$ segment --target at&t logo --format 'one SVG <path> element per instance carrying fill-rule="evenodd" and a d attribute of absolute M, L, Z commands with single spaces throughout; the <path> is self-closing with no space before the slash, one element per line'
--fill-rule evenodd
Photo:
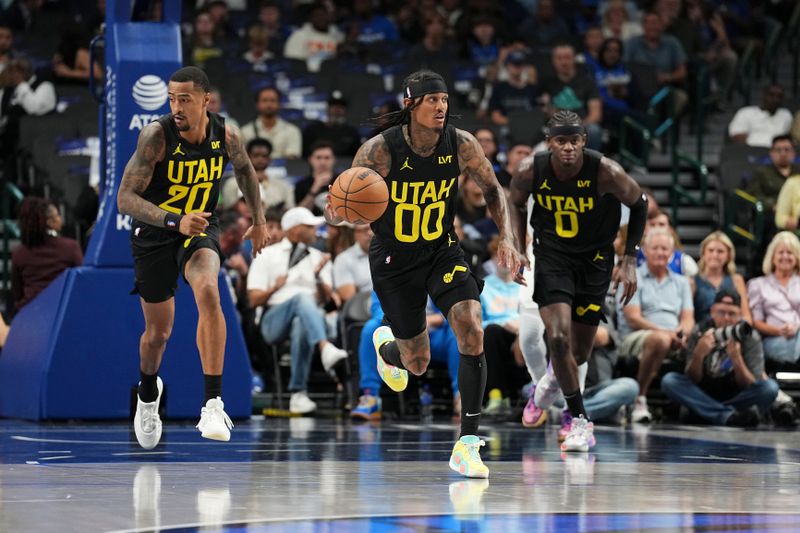
<path fill-rule="evenodd" d="M 147 111 L 154 111 L 159 109 L 163 106 L 167 99 L 167 84 L 158 76 L 149 74 L 141 77 L 136 81 L 132 89 L 132 96 L 135 103 L 141 108 Z M 159 116 L 158 114 L 140 113 L 132 116 L 129 126 L 129 130 L 140 129 Z"/>

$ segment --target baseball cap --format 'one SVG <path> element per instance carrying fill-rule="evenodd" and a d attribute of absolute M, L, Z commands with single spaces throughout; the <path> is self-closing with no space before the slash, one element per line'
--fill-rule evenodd
<path fill-rule="evenodd" d="M 281 219 L 281 227 L 283 231 L 287 231 L 295 226 L 300 225 L 319 226 L 325 222 L 324 216 L 316 216 L 308 209 L 304 207 L 294 207 L 285 212 Z"/>
<path fill-rule="evenodd" d="M 348 103 L 343 94 L 341 90 L 335 90 L 331 92 L 327 101 L 328 105 L 338 105 L 347 106 Z"/>
<path fill-rule="evenodd" d="M 518 51 L 514 51 L 509 53 L 506 58 L 505 62 L 508 64 L 518 65 L 523 65 L 527 63 L 527 59 L 524 53 Z"/>
<path fill-rule="evenodd" d="M 716 294 L 714 299 L 714 303 L 721 303 L 732 304 L 737 306 L 741 306 L 741 298 L 737 291 L 726 288 L 721 288 Z"/>

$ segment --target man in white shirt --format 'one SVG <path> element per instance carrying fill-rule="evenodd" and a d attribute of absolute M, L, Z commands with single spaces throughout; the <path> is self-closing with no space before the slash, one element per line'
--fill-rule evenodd
<path fill-rule="evenodd" d="M 372 290 L 372 282 L 368 254 L 369 248 L 373 235 L 371 228 L 367 223 L 354 226 L 355 243 L 336 257 L 333 264 L 333 275 L 334 287 L 343 304 L 359 292 L 368 292 Z"/>
<path fill-rule="evenodd" d="M 320 350 L 323 366 L 329 373 L 339 363 L 347 358 L 347 353 L 327 341 L 325 318 L 321 304 L 329 300 L 332 292 L 331 270 L 329 256 L 309 246 L 315 241 L 316 227 L 325 222 L 324 217 L 316 217 L 306 208 L 296 207 L 286 211 L 281 220 L 281 226 L 286 235 L 281 241 L 264 249 L 252 262 L 248 276 L 248 296 L 252 307 L 266 306 L 261 322 L 261 331 L 267 343 L 276 343 L 289 338 L 292 363 L 289 390 L 292 394 L 290 401 L 290 412 L 297 414 L 310 413 L 316 409 L 316 404 L 307 395 L 307 383 L 313 354 L 316 347 Z"/>
<path fill-rule="evenodd" d="M 774 137 L 789 133 L 792 122 L 792 114 L 788 109 L 781 107 L 784 99 L 784 90 L 780 85 L 774 84 L 765 88 L 761 106 L 746 106 L 739 109 L 729 124 L 728 131 L 731 140 L 735 143 L 752 146 L 770 148 Z"/>
<path fill-rule="evenodd" d="M 257 138 L 248 142 L 246 146 L 247 153 L 256 173 L 259 182 L 262 202 L 265 211 L 270 208 L 276 208 L 284 210 L 295 206 L 294 189 L 288 182 L 276 177 L 270 177 L 267 169 L 271 160 L 272 145 L 267 139 Z M 229 207 L 235 204 L 238 199 L 243 197 L 235 179 L 229 178 L 223 185 L 222 193 L 223 205 Z"/>
<path fill-rule="evenodd" d="M 286 42 L 283 55 L 287 58 L 306 60 L 309 72 L 318 72 L 323 61 L 336 55 L 337 47 L 344 39 L 344 35 L 335 25 L 331 24 L 331 15 L 323 2 L 316 2 L 310 9 L 308 21 L 290 35 Z"/>
<path fill-rule="evenodd" d="M 292 159 L 299 158 L 302 152 L 302 134 L 300 129 L 293 124 L 284 120 L 279 116 L 281 96 L 280 92 L 274 87 L 265 87 L 259 90 L 256 99 L 256 108 L 258 115 L 254 120 L 244 125 L 240 130 L 245 144 L 256 138 L 267 139 L 272 145 L 271 157 Z"/>

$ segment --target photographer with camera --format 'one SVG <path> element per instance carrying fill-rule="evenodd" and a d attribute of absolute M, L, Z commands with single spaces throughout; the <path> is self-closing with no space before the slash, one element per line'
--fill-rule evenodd
<path fill-rule="evenodd" d="M 689 358 L 684 373 L 671 372 L 662 377 L 661 390 L 674 401 L 687 407 L 694 413 L 712 424 L 745 427 L 756 427 L 760 421 L 759 413 L 768 409 L 778 393 L 778 384 L 772 379 L 758 379 L 764 372 L 764 356 L 760 339 L 749 324 L 742 320 L 740 296 L 736 291 L 724 288 L 718 291 L 710 310 L 710 318 L 696 326 L 689 338 Z"/>

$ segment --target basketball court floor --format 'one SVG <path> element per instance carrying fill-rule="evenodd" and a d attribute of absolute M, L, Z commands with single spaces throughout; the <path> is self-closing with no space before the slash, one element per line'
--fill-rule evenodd
<path fill-rule="evenodd" d="M 176 531 L 413 532 L 618 531 L 800 531 L 800 444 L 797 432 L 759 431 L 691 426 L 597 427 L 597 447 L 591 453 L 562 455 L 556 440 L 556 426 L 531 431 L 514 424 L 484 424 L 481 432 L 486 442 L 481 454 L 492 470 L 489 480 L 467 480 L 450 471 L 447 464 L 456 429 L 447 419 L 427 425 L 386 421 L 376 425 L 307 418 L 280 419 L 256 417 L 236 423 L 230 443 L 205 441 L 192 425 L 166 422 L 162 443 L 151 452 L 140 449 L 128 424 L 38 424 L 5 420 L 0 423 L 0 532 Z"/>

